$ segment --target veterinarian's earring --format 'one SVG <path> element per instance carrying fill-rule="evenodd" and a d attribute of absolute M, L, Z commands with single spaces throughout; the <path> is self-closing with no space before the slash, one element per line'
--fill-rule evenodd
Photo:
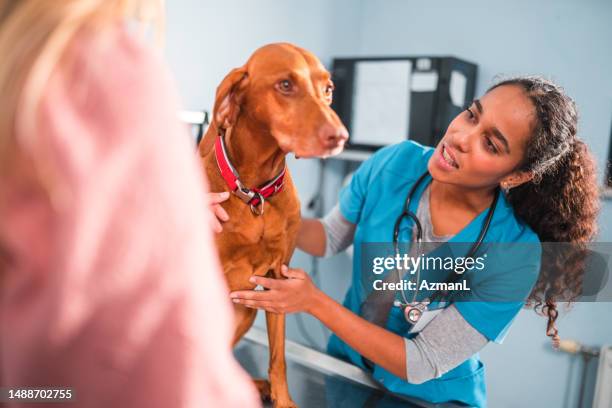
<path fill-rule="evenodd" d="M 510 191 L 510 186 L 506 183 L 501 183 L 501 187 L 505 194 L 508 195 Z"/>

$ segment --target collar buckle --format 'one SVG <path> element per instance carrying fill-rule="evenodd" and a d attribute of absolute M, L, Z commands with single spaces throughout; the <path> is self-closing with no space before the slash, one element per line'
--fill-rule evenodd
<path fill-rule="evenodd" d="M 248 203 L 254 198 L 256 193 L 253 191 L 244 186 L 240 180 L 236 178 L 235 182 L 237 187 L 233 192 L 234 194 L 240 198 L 243 202 Z"/>

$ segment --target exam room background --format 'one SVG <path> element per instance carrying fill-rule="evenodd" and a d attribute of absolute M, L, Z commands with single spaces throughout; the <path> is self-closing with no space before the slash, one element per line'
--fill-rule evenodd
<path fill-rule="evenodd" d="M 426 2 L 411 0 L 227 0 L 221 1 L 173 0 L 167 2 L 167 37 L 166 54 L 177 80 L 185 108 L 212 110 L 216 86 L 230 69 L 242 65 L 257 47 L 270 42 L 289 41 L 311 50 L 331 69 L 332 58 L 341 56 L 452 55 L 477 63 L 479 68 L 476 94 L 481 95 L 493 81 L 494 74 L 543 74 L 559 82 L 576 99 L 580 112 L 580 134 L 596 156 L 602 185 L 609 143 L 612 114 L 612 1 L 608 0 L 488 0 L 475 0 L 468 3 L 449 0 Z M 486 364 L 490 405 L 496 407 L 534 406 L 549 407 L 574 406 L 581 366 L 575 357 L 550 351 L 550 343 L 544 335 L 545 319 L 530 311 L 522 311 L 503 345 L 488 345 L 481 354 Z M 595 346 L 612 343 L 611 303 L 576 304 L 571 313 L 560 316 L 559 323 L 562 338 L 571 338 Z M 352 261 L 345 253 L 320 262 L 319 283 L 325 291 L 341 300 L 349 282 Z M 318 160 L 296 160 L 290 157 L 289 165 L 300 194 L 304 216 L 311 214 L 305 206 L 317 190 Z M 326 189 L 323 194 L 326 210 L 335 204 L 343 175 L 341 162 L 328 159 L 326 166 Z M 612 201 L 603 201 L 598 241 L 612 242 Z M 304 315 L 304 322 L 319 347 L 324 347 L 325 339 L 317 321 Z M 297 327 L 296 316 L 289 316 L 287 324 L 287 338 L 300 342 L 305 342 Z M 291 264 L 310 270 L 310 258 L 298 251 Z M 261 312 L 255 325 L 265 328 L 265 320 Z"/>

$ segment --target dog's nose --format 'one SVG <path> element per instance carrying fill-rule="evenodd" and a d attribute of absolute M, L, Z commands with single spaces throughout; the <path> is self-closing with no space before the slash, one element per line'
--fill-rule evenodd
<path fill-rule="evenodd" d="M 340 144 L 345 142 L 348 138 L 348 132 L 344 125 L 334 125 L 330 123 L 327 123 L 319 129 L 319 138 L 325 146 L 334 147 Z"/>

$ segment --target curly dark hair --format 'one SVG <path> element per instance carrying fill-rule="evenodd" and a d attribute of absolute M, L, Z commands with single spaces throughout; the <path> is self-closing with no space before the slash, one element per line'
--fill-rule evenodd
<path fill-rule="evenodd" d="M 597 232 L 597 217 L 599 210 L 599 190 L 597 186 L 595 162 L 586 145 L 577 136 L 578 115 L 575 102 L 567 95 L 561 87 L 546 79 L 536 76 L 505 79 L 492 86 L 487 92 L 501 86 L 513 85 L 521 87 L 535 108 L 535 119 L 532 136 L 527 143 L 525 157 L 518 170 L 533 172 L 534 179 L 508 191 L 508 198 L 516 214 L 534 230 L 542 243 L 554 242 L 567 244 L 567 250 L 560 250 L 553 245 L 543 245 L 541 269 L 538 279 L 527 300 L 527 306 L 533 308 L 537 313 L 547 317 L 546 335 L 552 338 L 554 347 L 558 347 L 559 337 L 555 322 L 558 316 L 557 301 L 567 300 L 569 305 L 581 292 L 585 268 L 586 244 L 594 239 Z"/>

